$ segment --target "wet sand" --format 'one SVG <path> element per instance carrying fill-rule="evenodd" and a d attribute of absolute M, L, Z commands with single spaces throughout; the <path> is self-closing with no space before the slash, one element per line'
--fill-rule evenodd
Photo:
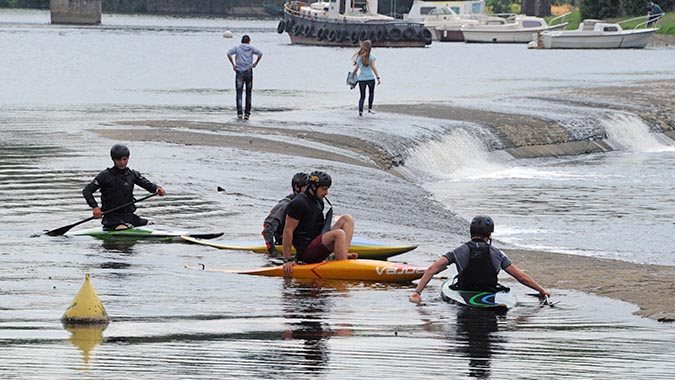
<path fill-rule="evenodd" d="M 122 122 L 118 123 L 132 127 L 126 131 L 118 129 L 97 129 L 96 132 L 106 137 L 114 136 L 128 140 L 153 141 L 190 145 L 223 146 L 251 150 L 315 157 L 319 155 L 328 159 L 356 165 L 379 168 L 395 174 L 400 161 L 375 144 L 357 138 L 341 135 L 286 129 L 268 128 L 239 123 L 211 123 L 166 120 Z M 638 315 L 665 322 L 675 321 L 675 304 L 672 300 L 675 293 L 675 267 L 637 264 L 613 260 L 547 252 L 511 250 L 507 253 L 519 267 L 533 276 L 546 287 L 554 289 L 571 289 L 619 299 L 639 306 Z M 450 105 L 435 104 L 431 105 L 378 105 L 379 112 L 391 112 L 419 116 L 471 121 L 492 126 L 513 143 L 507 150 L 515 156 L 549 156 L 586 153 L 599 146 L 604 150 L 602 141 L 571 141 L 554 122 L 533 117 L 471 110 Z M 589 107 L 626 109 L 636 113 L 672 137 L 674 108 L 669 96 L 675 86 L 675 81 L 647 82 L 636 86 L 574 90 L 574 98 L 559 98 L 560 102 L 572 102 Z M 320 143 L 326 149 L 316 145 L 309 147 L 298 143 L 278 141 L 283 136 Z M 334 152 L 331 146 L 356 153 L 352 156 Z M 207 133 L 211 131 L 232 132 L 232 136 L 224 137 Z M 631 105 L 625 105 L 626 99 L 631 99 Z"/>
<path fill-rule="evenodd" d="M 572 289 L 618 299 L 638 305 L 640 309 L 636 314 L 665 322 L 675 322 L 675 303 L 673 299 L 675 292 L 675 267 L 667 266 L 636 264 L 616 260 L 595 258 L 573 255 L 545 252 L 514 250 L 505 250 L 513 262 L 519 267 L 539 281 L 544 287 L 556 289 Z"/>

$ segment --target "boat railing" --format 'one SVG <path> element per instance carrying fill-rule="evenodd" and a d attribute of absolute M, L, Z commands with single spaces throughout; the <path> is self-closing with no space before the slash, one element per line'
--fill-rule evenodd
<path fill-rule="evenodd" d="M 626 23 L 633 22 L 641 20 L 645 20 L 639 23 L 634 27 L 631 29 L 636 29 L 645 28 L 649 25 L 650 16 L 639 16 L 637 17 L 617 22 L 620 25 Z M 665 15 L 665 12 L 662 12 L 659 16 L 659 17 L 654 23 L 658 28 L 659 26 L 658 25 L 661 20 Z"/>
<path fill-rule="evenodd" d="M 555 17 L 551 19 L 548 23 L 549 26 L 555 25 L 557 20 L 558 25 L 559 24 L 561 24 L 567 16 L 571 15 L 572 12 L 568 12 L 561 15 Z"/>

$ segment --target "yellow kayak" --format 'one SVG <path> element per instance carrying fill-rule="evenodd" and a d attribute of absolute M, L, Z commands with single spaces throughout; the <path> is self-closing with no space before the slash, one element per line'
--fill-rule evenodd
<path fill-rule="evenodd" d="M 368 259 L 385 260 L 390 257 L 410 251 L 416 248 L 416 245 L 392 245 L 385 243 L 358 238 L 354 238 L 348 250 L 359 254 L 359 258 Z M 258 241 L 243 241 L 221 240 L 207 240 L 191 236 L 180 236 L 184 241 L 220 249 L 251 251 L 259 253 L 267 253 L 268 251 L 264 242 Z M 283 248 L 278 245 L 277 249 L 280 253 Z M 293 249 L 293 255 L 296 250 Z"/>
<path fill-rule="evenodd" d="M 385 261 L 362 259 L 355 260 L 342 260 L 328 261 L 312 264 L 303 264 L 294 266 L 291 277 L 301 279 L 328 279 L 385 282 L 409 282 L 418 279 L 423 275 L 425 268 Z M 248 270 L 236 270 L 216 269 L 200 267 L 200 269 L 213 272 L 235 273 L 240 274 L 285 277 L 282 266 L 274 266 Z M 189 268 L 198 268 L 193 266 L 185 266 Z"/>

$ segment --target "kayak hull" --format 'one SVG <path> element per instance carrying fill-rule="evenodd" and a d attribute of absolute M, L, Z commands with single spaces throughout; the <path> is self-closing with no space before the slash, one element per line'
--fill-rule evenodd
<path fill-rule="evenodd" d="M 390 257 L 405 253 L 415 249 L 417 245 L 389 245 L 385 243 L 357 238 L 354 238 L 348 251 L 358 253 L 360 259 L 385 260 Z M 198 238 L 193 235 L 182 237 L 186 241 L 193 243 L 220 249 L 229 250 L 252 251 L 258 253 L 268 253 L 266 245 L 258 241 L 238 241 L 216 240 L 206 241 L 202 238 Z M 279 245 L 275 247 L 280 253 L 284 247 Z M 295 254 L 294 247 L 292 253 Z"/>
<path fill-rule="evenodd" d="M 181 236 L 190 236 L 202 239 L 210 239 L 222 236 L 223 232 L 193 232 L 182 230 L 172 229 L 168 227 L 152 226 L 141 226 L 122 230 L 106 231 L 101 227 L 79 230 L 68 233 L 67 236 L 89 236 L 100 239 L 107 240 L 136 240 L 145 239 L 182 242 Z"/>
<path fill-rule="evenodd" d="M 425 268 L 403 264 L 377 260 L 358 259 L 354 260 L 342 260 L 328 261 L 312 264 L 302 264 L 294 266 L 290 277 L 298 279 L 319 279 L 365 281 L 405 283 L 418 279 L 423 275 Z M 278 277 L 284 277 L 283 266 L 274 266 L 248 270 L 230 270 L 201 268 L 207 271 Z"/>
<path fill-rule="evenodd" d="M 488 291 L 474 291 L 454 290 L 450 288 L 451 283 L 450 279 L 442 285 L 441 292 L 441 296 L 445 301 L 464 305 L 469 307 L 484 308 L 511 309 L 517 304 L 517 300 L 514 294 L 509 291 L 490 292 Z"/>

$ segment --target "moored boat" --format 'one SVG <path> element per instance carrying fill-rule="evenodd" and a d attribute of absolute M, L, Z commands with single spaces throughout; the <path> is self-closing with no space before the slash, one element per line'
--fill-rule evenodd
<path fill-rule="evenodd" d="M 529 43 L 537 32 L 560 30 L 566 28 L 567 22 L 550 25 L 542 18 L 538 17 L 521 15 L 517 15 L 505 23 L 500 25 L 480 24 L 471 24 L 463 25 L 461 28 L 466 42 L 497 43 Z M 567 13 L 552 20 L 553 22 L 567 15 Z"/>
<path fill-rule="evenodd" d="M 437 9 L 444 7 L 450 8 L 457 15 L 462 18 L 468 18 L 477 19 L 486 15 L 487 11 L 485 0 L 448 1 L 446 0 L 414 0 L 408 13 L 404 14 L 403 18 L 408 21 L 423 22 L 424 18 L 432 12 Z"/>
<path fill-rule="evenodd" d="M 349 47 L 358 45 L 359 41 L 370 40 L 375 47 L 423 47 L 431 43 L 432 39 L 431 33 L 422 23 L 402 21 L 377 13 L 377 0 L 339 0 L 335 1 L 318 1 L 310 4 L 298 1 L 287 2 L 284 6 L 284 18 L 278 23 L 277 33 L 288 33 L 293 44 Z"/>
<path fill-rule="evenodd" d="M 424 22 L 425 27 L 431 31 L 434 39 L 445 42 L 460 42 L 465 40 L 461 29 L 462 25 L 469 24 L 479 24 L 478 20 L 463 18 L 456 14 L 451 8 L 445 7 L 439 7 L 431 10 L 424 19 L 423 24 Z"/>
<path fill-rule="evenodd" d="M 636 29 L 625 30 L 617 23 L 609 23 L 598 20 L 587 19 L 580 24 L 577 30 L 561 31 L 551 31 L 541 32 L 531 44 L 531 47 L 550 49 L 638 49 L 646 47 L 658 28 L 647 28 L 637 29 L 645 23 L 636 26 Z"/>
<path fill-rule="evenodd" d="M 325 261 L 321 263 L 294 265 L 291 277 L 301 279 L 321 279 L 367 281 L 405 283 L 418 279 L 424 274 L 425 268 L 403 264 L 384 261 L 357 259 L 355 260 L 347 260 Z M 208 268 L 202 267 L 204 271 L 242 274 L 263 276 L 284 277 L 284 271 L 282 266 L 274 266 L 248 270 L 233 270 Z M 198 269 L 197 267 L 185 265 L 189 268 Z"/>

